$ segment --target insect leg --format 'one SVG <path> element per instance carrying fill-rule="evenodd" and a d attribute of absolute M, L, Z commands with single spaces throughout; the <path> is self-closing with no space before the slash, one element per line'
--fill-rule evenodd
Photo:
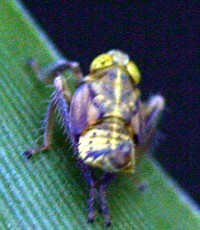
<path fill-rule="evenodd" d="M 56 89 L 55 93 L 57 98 L 57 104 L 61 114 L 62 120 L 65 126 L 65 129 L 68 130 L 69 130 L 69 104 L 71 100 L 71 93 L 69 90 L 68 86 L 67 81 L 64 77 L 60 76 L 57 76 L 54 81 L 54 85 Z"/>
<path fill-rule="evenodd" d="M 32 60 L 30 61 L 29 62 L 30 67 L 31 66 L 38 76 L 39 79 L 47 83 L 51 83 L 56 77 L 63 74 L 66 70 L 71 69 L 73 72 L 75 76 L 78 83 L 79 84 L 82 82 L 83 78 L 83 74 L 81 69 L 79 63 L 65 60 L 60 60 L 53 64 L 50 64 L 50 65 L 46 67 L 41 69 L 36 61 Z"/>
<path fill-rule="evenodd" d="M 95 207 L 94 209 L 95 200 L 97 192 L 96 187 L 96 178 L 94 176 L 92 172 L 92 169 L 88 166 L 81 162 L 80 164 L 83 175 L 86 180 L 90 190 L 89 194 L 88 205 L 89 207 L 88 222 L 91 223 L 94 221 L 95 217 Z"/>
<path fill-rule="evenodd" d="M 111 224 L 111 220 L 108 206 L 107 201 L 106 190 L 108 186 L 114 178 L 116 175 L 112 173 L 106 173 L 102 178 L 100 186 L 100 191 L 101 205 L 101 209 L 103 213 L 105 220 L 105 222 L 106 226 L 110 226 Z"/>
<path fill-rule="evenodd" d="M 159 95 L 155 95 L 151 97 L 150 98 L 147 104 L 147 108 L 145 116 L 145 125 L 146 133 L 151 133 L 155 128 L 159 120 L 161 113 L 164 109 L 165 103 L 165 101 L 163 97 Z"/>
<path fill-rule="evenodd" d="M 24 154 L 28 159 L 34 154 L 41 151 L 49 149 L 51 145 L 53 134 L 54 118 L 54 114 L 56 107 L 59 107 L 64 125 L 65 125 L 65 129 L 68 130 L 68 125 L 69 127 L 68 120 L 68 102 L 70 102 L 71 98 L 71 94 L 68 88 L 67 81 L 64 77 L 60 76 L 57 76 L 54 81 L 54 85 L 56 89 L 53 95 L 53 97 L 48 107 L 46 115 L 44 121 L 44 130 L 45 128 L 44 137 L 44 141 L 42 146 L 25 151 Z"/>
<path fill-rule="evenodd" d="M 138 136 L 139 138 L 139 143 L 137 146 L 138 157 L 142 156 L 142 155 L 150 149 L 152 141 L 155 135 L 156 131 L 156 127 L 162 112 L 164 110 L 165 102 L 165 101 L 163 97 L 159 95 L 155 95 L 151 97 L 150 98 L 146 104 L 143 104 L 143 107 L 141 111 L 140 131 Z"/>
<path fill-rule="evenodd" d="M 52 99 L 49 104 L 45 117 L 44 122 L 44 128 L 45 132 L 44 133 L 44 141 L 42 145 L 42 146 L 25 151 L 24 154 L 27 159 L 30 159 L 32 155 L 38 152 L 51 148 L 52 137 L 53 135 L 54 118 L 54 114 L 56 107 L 57 102 L 57 98 L 55 94 L 54 94 Z"/>
<path fill-rule="evenodd" d="M 141 181 L 140 176 L 139 178 L 139 174 L 140 173 L 136 172 L 132 175 L 131 176 L 131 177 L 133 181 L 136 186 L 136 188 L 140 191 L 138 192 L 142 192 L 148 189 L 148 184 L 145 182 Z"/>

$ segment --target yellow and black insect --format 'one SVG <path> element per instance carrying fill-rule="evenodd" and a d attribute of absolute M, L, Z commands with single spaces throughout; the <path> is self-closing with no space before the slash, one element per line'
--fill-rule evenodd
<path fill-rule="evenodd" d="M 103 170 L 104 174 L 100 179 L 99 188 L 99 193 L 101 201 L 101 208 L 107 227 L 111 224 L 109 211 L 106 198 L 106 188 L 113 178 L 118 173 L 134 173 L 138 161 L 149 148 L 155 134 L 157 122 L 164 107 L 165 102 L 163 97 L 159 95 L 151 96 L 147 102 L 142 102 L 140 96 L 140 92 L 137 86 L 140 81 L 140 73 L 136 65 L 130 60 L 128 55 L 118 50 L 112 50 L 107 53 L 101 55 L 94 59 L 90 67 L 89 75 L 83 77 L 79 64 L 75 62 L 62 61 L 46 71 L 39 70 L 36 63 L 32 61 L 32 65 L 37 72 L 40 78 L 46 81 L 50 79 L 54 79 L 55 91 L 49 105 L 45 119 L 45 125 L 44 142 L 42 146 L 37 148 L 31 149 L 24 153 L 27 158 L 40 151 L 48 149 L 51 147 L 55 108 L 59 108 L 66 129 L 71 138 L 78 161 L 84 176 L 86 179 L 90 189 L 88 205 L 89 209 L 88 221 L 93 222 L 95 218 L 95 212 L 94 205 L 97 192 L 97 181 L 93 168 L 99 168 Z M 68 86 L 67 79 L 62 76 L 63 72 L 68 68 L 72 69 L 79 82 L 79 86 L 72 97 Z"/>

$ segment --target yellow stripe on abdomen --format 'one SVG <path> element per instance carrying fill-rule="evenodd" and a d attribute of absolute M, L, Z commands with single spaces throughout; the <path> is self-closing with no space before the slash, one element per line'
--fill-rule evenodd
<path fill-rule="evenodd" d="M 116 153 L 115 152 L 118 146 L 122 143 L 130 140 L 130 136 L 128 130 L 124 126 L 124 122 L 117 118 L 109 118 L 104 121 L 100 124 L 92 126 L 81 135 L 79 139 L 78 151 L 79 153 L 79 158 L 83 160 L 84 163 L 90 165 L 94 167 L 98 167 L 105 170 L 110 171 L 114 171 L 116 172 L 120 170 L 115 168 L 110 161 L 110 156 Z"/>

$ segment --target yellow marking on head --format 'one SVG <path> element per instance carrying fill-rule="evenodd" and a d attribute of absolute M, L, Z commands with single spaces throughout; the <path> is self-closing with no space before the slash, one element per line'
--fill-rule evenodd
<path fill-rule="evenodd" d="M 90 71 L 92 72 L 96 72 L 98 70 L 102 70 L 104 69 L 115 65 L 116 66 L 122 66 L 127 65 L 127 64 L 129 61 L 129 56 L 121 51 L 117 50 L 110 50 L 110 51 L 104 54 L 99 55 L 98 57 L 93 60 L 90 67 Z"/>
<path fill-rule="evenodd" d="M 114 60 L 112 56 L 113 55 L 106 54 L 102 54 L 100 55 L 96 58 L 95 58 L 91 64 L 90 69 L 91 72 L 95 72 L 95 71 L 99 70 L 112 66 L 114 64 Z"/>
<path fill-rule="evenodd" d="M 141 77 L 140 72 L 138 68 L 134 62 L 130 61 L 129 61 L 126 66 L 127 71 L 128 73 L 131 77 L 135 83 L 136 84 L 140 83 Z"/>
<path fill-rule="evenodd" d="M 102 70 L 114 66 L 112 67 L 116 66 L 123 67 L 121 68 L 126 70 L 126 71 L 130 76 L 136 85 L 137 84 L 139 83 L 141 79 L 141 75 L 139 70 L 135 63 L 131 61 L 130 60 L 129 56 L 125 53 L 119 50 L 111 50 L 106 53 L 100 55 L 96 58 L 95 58 L 91 64 L 90 69 L 90 70 L 92 73 L 96 73 L 96 71 Z"/>

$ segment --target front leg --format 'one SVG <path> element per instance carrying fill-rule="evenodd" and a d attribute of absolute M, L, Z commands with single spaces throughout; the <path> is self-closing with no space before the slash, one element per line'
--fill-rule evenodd
<path fill-rule="evenodd" d="M 29 64 L 35 72 L 40 80 L 45 82 L 46 83 L 50 83 L 58 76 L 63 74 L 66 70 L 71 69 L 73 72 L 75 76 L 78 83 L 79 85 L 83 80 L 83 75 L 82 71 L 78 62 L 74 62 L 65 60 L 60 60 L 55 63 L 41 69 L 36 61 L 30 59 Z"/>
<path fill-rule="evenodd" d="M 38 152 L 46 150 L 51 148 L 53 134 L 54 120 L 54 115 L 56 108 L 57 107 L 58 107 L 61 113 L 63 124 L 64 122 L 65 128 L 67 131 L 69 128 L 69 108 L 68 104 L 70 103 L 71 99 L 71 94 L 68 87 L 67 81 L 64 77 L 60 76 L 57 76 L 54 80 L 54 85 L 56 89 L 51 100 L 49 105 L 47 111 L 44 121 L 44 130 L 45 128 L 44 137 L 44 141 L 42 145 L 36 148 L 31 149 L 24 152 L 24 154 L 27 159 L 32 158 L 30 157 Z M 53 73 L 57 71 L 52 69 Z M 53 74 L 49 72 L 50 77 Z M 38 70 L 37 70 L 37 71 L 41 72 Z"/>
<path fill-rule="evenodd" d="M 50 103 L 48 107 L 47 112 L 45 116 L 44 123 L 44 134 L 43 136 L 44 140 L 42 145 L 36 148 L 30 149 L 24 152 L 24 156 L 28 159 L 30 159 L 32 155 L 33 155 L 39 152 L 50 149 L 51 147 L 53 134 L 54 118 L 54 114 L 56 107 L 57 103 L 57 99 L 56 94 L 54 94 Z"/>

